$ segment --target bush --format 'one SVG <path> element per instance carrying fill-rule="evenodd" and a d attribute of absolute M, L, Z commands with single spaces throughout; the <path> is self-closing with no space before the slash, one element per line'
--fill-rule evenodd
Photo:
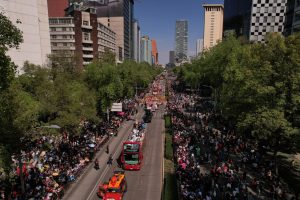
<path fill-rule="evenodd" d="M 171 127 L 171 116 L 167 115 L 165 117 L 165 128 L 168 129 Z"/>

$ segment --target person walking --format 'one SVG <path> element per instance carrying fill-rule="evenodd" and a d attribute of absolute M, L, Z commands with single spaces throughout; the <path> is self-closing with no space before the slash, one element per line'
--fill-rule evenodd
<path fill-rule="evenodd" d="M 107 145 L 106 148 L 106 153 L 109 154 L 109 145 Z"/>
<path fill-rule="evenodd" d="M 111 166 L 113 161 L 112 154 L 110 154 L 108 159 L 107 164 Z"/>

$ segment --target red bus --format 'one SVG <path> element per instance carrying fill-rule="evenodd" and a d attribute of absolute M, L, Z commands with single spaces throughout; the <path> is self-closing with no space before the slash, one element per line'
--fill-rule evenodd
<path fill-rule="evenodd" d="M 141 128 L 142 129 L 134 129 L 128 139 L 124 143 L 123 141 L 123 146 L 121 154 L 121 160 L 122 168 L 125 170 L 140 170 L 143 158 L 143 151 L 145 144 L 145 138 L 146 134 L 145 133 L 145 128 L 143 124 Z"/>

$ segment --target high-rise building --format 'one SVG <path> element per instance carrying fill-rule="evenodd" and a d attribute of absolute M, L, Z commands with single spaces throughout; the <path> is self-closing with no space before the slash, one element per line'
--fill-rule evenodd
<path fill-rule="evenodd" d="M 295 0 L 294 13 L 292 29 L 292 33 L 299 32 L 300 32 L 300 0 Z"/>
<path fill-rule="evenodd" d="M 222 4 L 204 4 L 203 6 L 205 11 L 204 28 L 204 49 L 208 49 L 212 47 L 217 44 L 218 41 L 222 40 L 223 34 L 223 16 L 224 8 Z"/>
<path fill-rule="evenodd" d="M 151 43 L 152 41 L 152 60 L 153 60 L 152 64 L 157 66 L 158 64 L 158 53 L 156 40 L 152 39 Z"/>
<path fill-rule="evenodd" d="M 47 0 L 48 4 L 48 13 L 49 17 L 64 17 L 65 15 L 65 11 L 64 11 L 69 5 L 69 0 Z"/>
<path fill-rule="evenodd" d="M 94 7 L 97 11 L 97 15 L 101 23 L 110 28 L 116 33 L 116 43 L 119 48 L 118 57 L 121 62 L 125 59 L 133 59 L 135 55 L 132 55 L 132 49 L 134 44 L 133 39 L 134 9 L 133 11 L 134 1 L 132 0 L 84 0 L 84 6 L 89 7 Z"/>
<path fill-rule="evenodd" d="M 242 36 L 246 36 L 244 37 L 249 38 L 250 32 L 250 22 L 251 14 L 252 0 L 242 0 L 244 1 L 236 0 L 224 0 L 224 24 L 223 31 L 225 36 L 228 34 L 232 33 L 236 35 L 237 37 Z"/>
<path fill-rule="evenodd" d="M 251 41 L 265 41 L 265 35 L 269 32 L 277 32 L 282 33 L 286 35 L 290 34 L 292 29 L 293 13 L 293 9 L 287 9 L 287 5 L 288 6 L 292 7 L 294 0 L 289 1 L 287 0 L 247 0 L 243 1 L 235 0 L 225 0 L 224 5 L 225 12 L 224 25 L 224 35 L 229 32 L 234 32 L 238 36 L 242 35 Z"/>
<path fill-rule="evenodd" d="M 136 62 L 140 62 L 140 28 L 137 20 L 135 20 L 133 26 L 133 49 L 132 47 L 133 53 L 133 57 Z"/>
<path fill-rule="evenodd" d="M 252 13 L 250 23 L 250 35 L 249 40 L 252 41 L 264 41 L 265 39 L 265 35 L 269 32 L 278 32 L 283 33 L 284 29 L 284 23 L 285 19 L 286 7 L 287 0 L 284 0 L 276 1 L 260 0 L 253 0 L 252 5 Z"/>
<path fill-rule="evenodd" d="M 175 55 L 177 59 L 182 60 L 187 59 L 188 43 L 188 21 L 186 20 L 178 20 L 176 21 L 175 46 Z"/>
<path fill-rule="evenodd" d="M 171 64 L 175 64 L 175 52 L 173 51 L 169 51 L 169 63 Z"/>
<path fill-rule="evenodd" d="M 8 54 L 12 60 L 18 67 L 17 71 L 22 74 L 22 68 L 25 61 L 29 61 L 31 63 L 39 65 L 43 65 L 47 64 L 47 57 L 51 51 L 50 44 L 50 40 L 48 19 L 48 15 L 47 0 L 8 0 L 0 0 L 0 8 L 2 8 L 4 13 L 12 22 L 15 25 L 23 32 L 23 42 L 18 49 L 9 49 Z"/>
<path fill-rule="evenodd" d="M 288 0 L 286 4 L 285 20 L 284 23 L 284 29 L 282 33 L 284 36 L 288 36 L 288 35 L 292 34 L 293 30 L 293 22 L 295 11 L 295 0 Z"/>
<path fill-rule="evenodd" d="M 66 53 L 72 56 L 76 56 L 76 64 L 81 70 L 85 64 L 86 65 L 97 59 L 102 57 L 103 53 L 107 50 L 116 53 L 116 34 L 109 28 L 100 23 L 97 19 L 97 15 L 92 13 L 78 10 L 73 10 L 70 17 L 61 17 L 49 18 L 50 31 L 51 39 L 51 49 L 53 54 L 65 56 L 65 52 Z"/>
<path fill-rule="evenodd" d="M 150 64 L 151 66 L 152 64 L 152 46 L 151 41 L 148 36 L 143 36 L 141 39 L 141 54 L 140 52 L 141 57 L 141 59 L 140 57 L 141 62 L 146 62 Z"/>
<path fill-rule="evenodd" d="M 200 56 L 203 51 L 203 39 L 197 39 L 196 48 L 196 58 L 197 56 L 198 58 L 199 54 Z"/>

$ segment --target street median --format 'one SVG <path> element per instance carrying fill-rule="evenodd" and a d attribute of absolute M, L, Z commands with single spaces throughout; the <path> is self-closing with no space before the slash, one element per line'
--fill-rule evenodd
<path fill-rule="evenodd" d="M 165 117 L 165 129 L 166 127 L 165 135 L 165 139 L 164 166 L 164 187 L 163 200 L 178 200 L 178 195 L 176 177 L 174 166 L 173 155 L 172 137 L 172 133 L 171 126 L 172 126 L 171 121 L 171 117 L 167 114 Z"/>

